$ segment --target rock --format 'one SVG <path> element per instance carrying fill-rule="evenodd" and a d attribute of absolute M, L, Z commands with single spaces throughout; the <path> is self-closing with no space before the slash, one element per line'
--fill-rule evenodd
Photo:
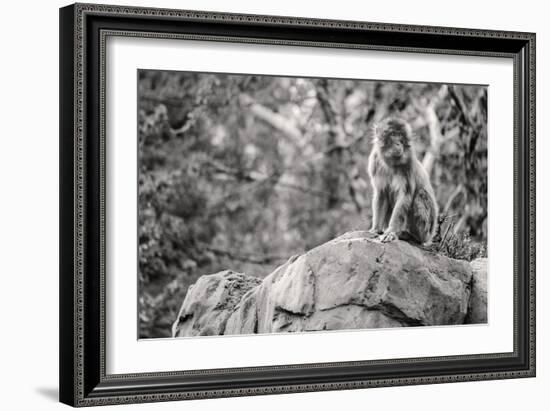
<path fill-rule="evenodd" d="M 477 263 L 451 259 L 422 249 L 402 241 L 381 243 L 368 232 L 357 231 L 346 234 L 289 260 L 261 281 L 252 277 L 228 271 L 201 277 L 188 293 L 181 308 L 179 317 L 173 327 L 173 336 L 267 333 L 398 327 L 407 326 L 463 324 L 466 318 L 477 318 L 482 311 L 484 302 L 473 292 L 482 280 L 473 279 L 478 266 L 480 273 L 484 268 Z"/>
<path fill-rule="evenodd" d="M 224 335 L 227 321 L 237 305 L 248 291 L 260 284 L 262 280 L 243 274 L 227 270 L 216 274 L 202 276 L 193 286 L 189 287 L 186 297 L 182 305 L 177 319 L 172 328 L 172 336 L 213 335 Z"/>
<path fill-rule="evenodd" d="M 487 258 L 478 258 L 470 263 L 473 270 L 473 273 L 471 289 L 471 294 L 469 304 L 468 314 L 465 320 L 465 323 L 470 324 L 479 324 L 488 322 L 487 313 Z"/>

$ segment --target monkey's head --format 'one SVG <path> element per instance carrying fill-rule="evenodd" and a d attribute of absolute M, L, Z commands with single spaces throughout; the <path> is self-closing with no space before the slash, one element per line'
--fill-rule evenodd
<path fill-rule="evenodd" d="M 411 136 L 412 132 L 409 124 L 404 120 L 396 118 L 387 118 L 376 125 L 374 131 L 374 142 L 375 146 L 379 151 L 383 160 L 387 165 L 396 167 L 405 165 L 409 163 L 413 155 L 411 144 Z"/>

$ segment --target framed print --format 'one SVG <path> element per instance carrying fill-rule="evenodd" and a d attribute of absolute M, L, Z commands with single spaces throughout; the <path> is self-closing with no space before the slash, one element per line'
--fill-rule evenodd
<path fill-rule="evenodd" d="M 81 406 L 528 377 L 535 376 L 535 34 L 528 33 L 82 4 L 60 9 L 60 400 L 66 404 Z"/>

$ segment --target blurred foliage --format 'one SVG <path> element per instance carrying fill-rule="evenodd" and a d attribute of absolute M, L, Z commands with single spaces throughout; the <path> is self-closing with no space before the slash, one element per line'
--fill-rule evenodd
<path fill-rule="evenodd" d="M 470 259 L 486 254 L 487 218 L 487 95 L 485 87 L 410 83 L 294 78 L 140 70 L 138 82 L 139 203 L 139 334 L 141 338 L 170 336 L 170 327 L 188 288 L 200 276 L 229 268 L 262 278 L 292 255 L 304 252 L 347 231 L 369 229 L 371 191 L 366 170 L 366 160 L 370 151 L 371 124 L 389 115 L 398 115 L 410 121 L 415 134 L 414 145 L 419 158 L 429 170 L 443 218 L 435 251 L 457 258 Z"/>

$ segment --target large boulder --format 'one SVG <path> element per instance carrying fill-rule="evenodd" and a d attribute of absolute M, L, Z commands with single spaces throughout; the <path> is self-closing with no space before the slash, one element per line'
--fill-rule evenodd
<path fill-rule="evenodd" d="M 368 232 L 350 232 L 299 256 L 293 257 L 261 281 L 253 277 L 228 271 L 201 277 L 188 292 L 173 328 L 173 336 L 269 333 L 433 325 L 444 325 L 486 322 L 486 280 L 483 284 L 483 262 L 478 260 L 472 265 L 466 261 L 455 260 L 427 251 L 403 241 L 382 244 Z"/>

